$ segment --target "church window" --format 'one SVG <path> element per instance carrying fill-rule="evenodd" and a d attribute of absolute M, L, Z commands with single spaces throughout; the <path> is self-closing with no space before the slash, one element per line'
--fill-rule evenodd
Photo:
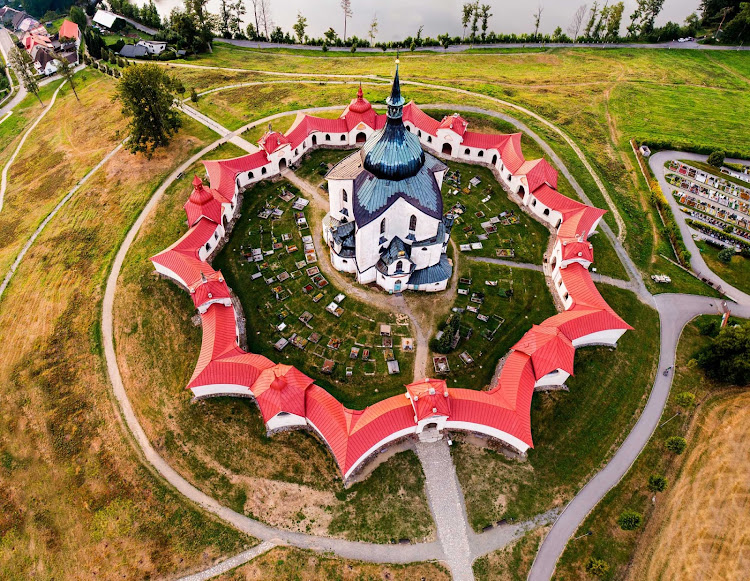
<path fill-rule="evenodd" d="M 342 143 L 344 141 L 346 141 L 346 137 L 345 135 L 341 135 L 340 141 L 341 139 Z"/>
<path fill-rule="evenodd" d="M 331 139 L 330 134 L 326 134 L 325 139 L 326 141 L 330 141 Z"/>
<path fill-rule="evenodd" d="M 417 217 L 414 215 L 412 215 L 410 219 L 409 226 L 409 230 L 415 230 L 416 228 L 417 221 Z"/>
<path fill-rule="evenodd" d="M 380 234 L 384 234 L 386 230 L 386 220 L 384 217 L 381 221 L 380 226 Z"/>
<path fill-rule="evenodd" d="M 261 174 L 265 175 L 267 172 L 267 171 L 266 167 L 262 167 L 261 170 Z"/>
<path fill-rule="evenodd" d="M 470 151 L 467 147 L 464 152 L 465 155 L 470 155 Z"/>
<path fill-rule="evenodd" d="M 482 151 L 481 149 L 478 153 L 478 157 L 483 157 L 484 153 L 483 149 Z"/>
<path fill-rule="evenodd" d="M 403 268 L 403 263 L 400 259 L 396 264 L 396 272 L 402 272 Z"/>
<path fill-rule="evenodd" d="M 342 194 L 342 198 L 344 203 L 347 203 L 348 201 L 348 195 L 345 189 L 344 191 L 343 189 Z"/>
<path fill-rule="evenodd" d="M 432 137 L 428 135 L 427 139 L 428 143 L 431 143 L 432 141 Z"/>
<path fill-rule="evenodd" d="M 549 208 L 546 208 L 543 213 L 546 217 L 547 216 L 551 213 L 550 212 Z"/>

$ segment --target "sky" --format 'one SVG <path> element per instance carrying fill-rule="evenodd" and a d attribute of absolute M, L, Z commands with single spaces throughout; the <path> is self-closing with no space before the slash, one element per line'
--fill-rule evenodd
<path fill-rule="evenodd" d="M 377 15 L 379 32 L 375 41 L 393 41 L 416 35 L 419 26 L 424 25 L 423 36 L 434 37 L 448 31 L 452 36 L 461 35 L 461 12 L 462 0 L 351 0 L 353 16 L 347 23 L 347 36 L 355 35 L 365 39 L 373 17 Z M 516 33 L 533 32 L 534 24 L 533 15 L 541 4 L 543 9 L 540 27 L 541 33 L 551 33 L 559 25 L 564 31 L 568 27 L 577 8 L 583 4 L 590 7 L 593 2 L 581 0 L 482 0 L 492 7 L 493 16 L 489 22 L 489 30 L 506 33 Z M 307 35 L 319 38 L 330 26 L 343 36 L 343 17 L 339 0 L 269 0 L 274 24 L 290 32 L 299 11 L 308 19 Z M 682 24 L 688 15 L 698 11 L 699 0 L 666 0 L 662 12 L 657 20 L 657 26 L 670 20 Z M 174 6 L 182 6 L 182 0 L 154 0 L 161 14 L 168 14 Z M 636 0 L 625 0 L 622 33 L 636 4 Z M 218 13 L 219 0 L 208 0 L 209 12 Z M 248 14 L 252 11 L 252 0 L 244 0 Z M 130 0 L 139 5 L 148 0 Z M 604 0 L 599 0 L 600 7 Z"/>

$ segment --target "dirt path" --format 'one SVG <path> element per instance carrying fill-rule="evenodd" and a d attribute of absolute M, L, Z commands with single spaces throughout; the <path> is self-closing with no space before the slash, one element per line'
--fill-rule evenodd
<path fill-rule="evenodd" d="M 218 563 L 203 571 L 183 577 L 178 581 L 204 581 L 216 577 L 248 562 L 266 552 L 274 548 L 276 544 L 269 541 L 265 541 L 245 551 Z"/>

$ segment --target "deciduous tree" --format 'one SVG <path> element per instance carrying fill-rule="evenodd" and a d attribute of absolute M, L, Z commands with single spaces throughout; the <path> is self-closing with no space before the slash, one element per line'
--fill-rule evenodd
<path fill-rule="evenodd" d="M 57 62 L 57 72 L 70 86 L 73 91 L 77 101 L 80 101 L 74 83 L 74 78 L 75 71 L 65 56 L 60 53 L 55 53 L 54 57 Z"/>
<path fill-rule="evenodd" d="M 535 25 L 534 40 L 536 41 L 543 11 L 543 7 L 540 3 L 534 13 L 534 21 Z"/>
<path fill-rule="evenodd" d="M 23 51 L 14 46 L 9 54 L 10 64 L 27 92 L 32 94 L 39 100 L 40 104 L 44 105 L 39 94 L 39 86 L 36 78 L 36 74 L 31 57 L 27 51 Z"/>
<path fill-rule="evenodd" d="M 378 22 L 377 15 L 376 12 L 373 16 L 373 19 L 369 27 L 368 32 L 368 36 L 370 39 L 370 43 L 374 45 L 374 40 L 378 33 Z"/>
<path fill-rule="evenodd" d="M 474 4 L 468 2 L 463 4 L 462 9 L 462 17 L 463 37 L 464 41 L 466 37 L 466 29 L 468 25 L 471 20 L 474 10 Z"/>
<path fill-rule="evenodd" d="M 163 68 L 155 64 L 149 63 L 131 66 L 125 69 L 120 80 L 117 84 L 115 99 L 120 102 L 123 114 L 129 119 L 128 128 L 129 138 L 125 146 L 132 153 L 143 152 L 149 159 L 153 154 L 154 150 L 168 144 L 171 138 L 180 126 L 180 120 L 175 107 L 172 81 Z"/>
<path fill-rule="evenodd" d="M 482 37 L 482 41 L 486 40 L 487 34 L 488 25 L 488 21 L 493 15 L 490 11 L 492 7 L 488 4 L 483 4 L 480 8 L 481 21 Z"/>
<path fill-rule="evenodd" d="M 299 42 L 302 43 L 304 42 L 305 32 L 307 25 L 307 19 L 298 11 L 296 21 L 294 25 L 293 24 L 293 29 L 298 38 Z"/>

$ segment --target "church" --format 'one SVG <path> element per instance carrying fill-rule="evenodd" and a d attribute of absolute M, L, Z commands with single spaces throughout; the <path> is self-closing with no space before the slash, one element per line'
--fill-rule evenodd
<path fill-rule="evenodd" d="M 452 265 L 446 254 L 453 218 L 451 213 L 443 217 L 442 182 L 448 166 L 422 149 L 418 136 L 408 130 L 403 121 L 404 100 L 400 93 L 398 62 L 390 96 L 386 99 L 387 111 L 385 125 L 370 135 L 360 150 L 344 159 L 328 172 L 329 211 L 323 222 L 323 236 L 330 248 L 332 263 L 337 270 L 354 274 L 360 284 L 375 283 L 388 292 L 400 292 L 404 290 L 440 291 L 445 289 L 452 273 Z M 366 103 L 359 94 L 357 102 L 349 106 L 360 108 Z"/>

